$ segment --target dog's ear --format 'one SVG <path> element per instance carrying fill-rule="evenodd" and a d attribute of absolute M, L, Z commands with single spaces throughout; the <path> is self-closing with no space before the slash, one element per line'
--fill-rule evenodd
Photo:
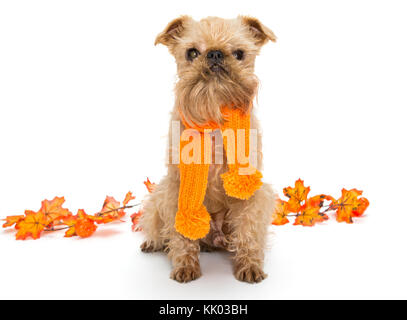
<path fill-rule="evenodd" d="M 271 40 L 272 42 L 276 42 L 277 38 L 273 32 L 268 28 L 262 24 L 259 20 L 253 17 L 245 16 L 239 16 L 240 19 L 243 25 L 247 27 L 256 44 L 257 45 L 261 46 L 265 44 L 268 40 Z"/>
<path fill-rule="evenodd" d="M 159 44 L 160 43 L 167 46 L 173 45 L 177 43 L 179 39 L 180 38 L 181 38 L 186 26 L 190 20 L 192 20 L 193 19 L 188 16 L 182 16 L 170 22 L 164 30 L 159 34 L 158 35 L 155 40 L 155 45 Z"/>

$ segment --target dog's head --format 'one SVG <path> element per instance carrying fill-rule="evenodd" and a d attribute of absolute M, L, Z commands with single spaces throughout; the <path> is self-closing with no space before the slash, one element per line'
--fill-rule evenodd
<path fill-rule="evenodd" d="M 187 16 L 182 16 L 170 22 L 164 30 L 156 38 L 156 44 L 160 43 L 167 46 L 176 59 L 179 80 L 176 85 L 176 106 L 182 113 L 186 121 L 200 125 L 210 122 L 222 123 L 221 107 L 225 105 L 232 105 L 243 110 L 248 108 L 257 92 L 258 81 L 254 73 L 254 66 L 255 58 L 261 48 L 268 40 L 277 41 L 274 33 L 255 18 L 243 16 L 233 19 L 223 19 L 215 17 L 209 17 L 198 22 Z"/>

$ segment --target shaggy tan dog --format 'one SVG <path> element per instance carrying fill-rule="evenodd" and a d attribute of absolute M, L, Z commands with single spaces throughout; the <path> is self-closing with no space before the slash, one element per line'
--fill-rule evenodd
<path fill-rule="evenodd" d="M 230 197 L 225 193 L 220 175 L 227 170 L 226 158 L 223 154 L 223 163 L 215 163 L 210 165 L 207 189 L 204 204 L 211 216 L 211 229 L 206 238 L 193 241 L 179 234 L 174 227 L 175 216 L 178 209 L 178 197 L 180 181 L 179 166 L 172 162 L 172 151 L 177 148 L 172 138 L 174 127 L 170 128 L 168 173 L 143 202 L 143 214 L 140 224 L 146 236 L 146 240 L 140 247 L 145 252 L 166 250 L 174 266 L 170 277 L 180 282 L 188 282 L 201 276 L 199 253 L 204 250 L 225 249 L 232 253 L 235 277 L 239 280 L 252 283 L 262 281 L 266 276 L 263 270 L 263 264 L 267 233 L 274 207 L 274 195 L 270 185 L 264 184 L 249 200 L 242 200 Z M 257 93 L 258 81 L 254 73 L 255 58 L 264 44 L 269 40 L 275 41 L 276 37 L 271 30 L 254 18 L 242 16 L 229 20 L 213 17 L 197 21 L 187 16 L 183 16 L 169 23 L 165 30 L 157 36 L 156 42 L 167 46 L 177 61 L 178 79 L 175 89 L 176 99 L 171 121 L 179 121 L 181 132 L 184 128 L 179 115 L 182 114 L 185 121 L 200 125 L 210 122 L 223 123 L 221 106 L 232 104 L 243 109 L 251 105 Z M 261 169 L 262 164 L 261 143 L 261 135 L 257 134 L 257 168 Z M 258 121 L 251 112 L 251 128 L 258 129 Z M 214 146 L 214 156 L 219 155 L 219 147 Z"/>

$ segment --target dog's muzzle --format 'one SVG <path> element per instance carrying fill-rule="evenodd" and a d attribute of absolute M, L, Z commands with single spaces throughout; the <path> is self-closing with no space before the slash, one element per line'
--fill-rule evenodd
<path fill-rule="evenodd" d="M 222 51 L 218 50 L 212 50 L 207 53 L 207 60 L 209 67 L 209 68 L 212 72 L 216 72 L 225 71 L 224 67 L 222 66 L 224 61 L 224 55 Z"/>

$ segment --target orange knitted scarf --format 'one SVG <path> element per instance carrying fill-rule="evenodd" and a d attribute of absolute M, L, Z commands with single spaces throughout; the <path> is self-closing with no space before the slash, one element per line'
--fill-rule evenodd
<path fill-rule="evenodd" d="M 242 199 L 249 199 L 262 184 L 261 180 L 262 174 L 248 162 L 244 163 L 239 163 L 242 157 L 247 157 L 250 153 L 250 112 L 244 113 L 238 109 L 224 107 L 222 111 L 225 121 L 222 126 L 207 125 L 202 127 L 196 126 L 190 127 L 183 118 L 185 129 L 181 135 L 180 148 L 180 185 L 178 203 L 178 210 L 175 220 L 175 227 L 177 231 L 186 237 L 195 240 L 205 237 L 210 229 L 210 215 L 203 204 L 207 187 L 209 169 L 211 158 L 211 141 L 209 134 L 213 129 L 221 129 L 224 140 L 224 148 L 227 152 L 227 159 L 229 171 L 221 175 L 226 194 L 232 197 Z M 196 141 L 201 141 L 198 149 L 190 149 L 193 142 L 189 141 L 191 137 Z M 196 153 L 191 156 L 191 150 Z"/>

